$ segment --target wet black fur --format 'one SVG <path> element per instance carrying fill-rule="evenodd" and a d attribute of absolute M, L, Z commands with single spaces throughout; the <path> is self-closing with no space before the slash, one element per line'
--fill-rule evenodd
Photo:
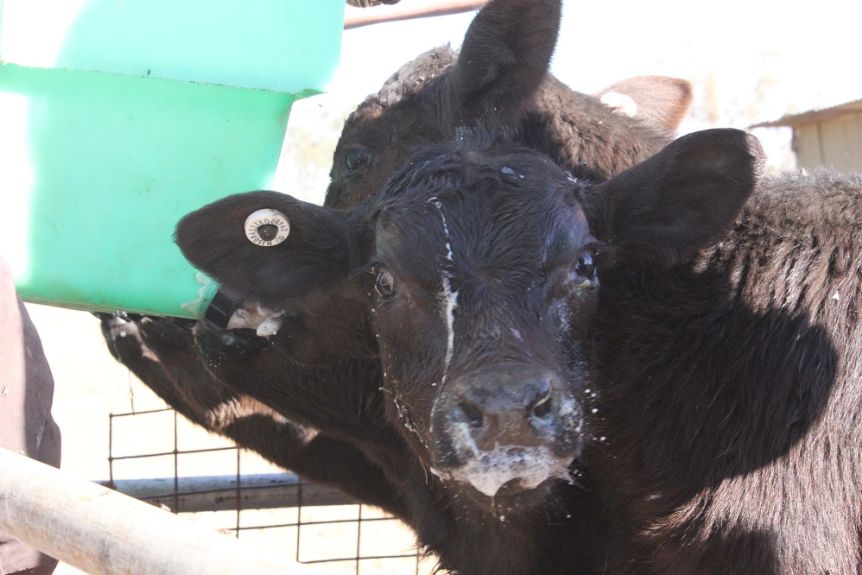
<path fill-rule="evenodd" d="M 862 420 L 862 329 L 858 320 L 862 296 L 862 180 L 821 173 L 810 176 L 786 176 L 763 180 L 730 230 L 714 244 L 691 260 L 668 268 L 631 261 L 604 274 L 595 330 L 595 361 L 602 395 L 596 427 L 609 441 L 588 456 L 609 514 L 617 524 L 614 547 L 608 572 L 630 574 L 765 574 L 858 573 L 861 567 L 862 491 L 862 450 L 858 449 Z"/>

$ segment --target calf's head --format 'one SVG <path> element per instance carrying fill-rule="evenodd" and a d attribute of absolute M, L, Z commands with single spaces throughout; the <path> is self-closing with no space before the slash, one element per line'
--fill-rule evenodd
<path fill-rule="evenodd" d="M 396 413 L 436 474 L 468 483 L 487 496 L 494 496 L 502 486 L 516 490 L 535 487 L 547 479 L 563 476 L 582 445 L 583 415 L 579 397 L 586 379 L 582 350 L 568 335 L 573 319 L 588 316 L 594 279 L 590 249 L 595 241 L 575 195 L 568 192 L 572 185 L 547 158 L 519 149 L 503 149 L 493 153 L 472 145 L 432 147 L 417 156 L 389 182 L 372 212 L 375 232 L 373 250 L 369 251 L 375 294 L 370 306 L 386 382 Z"/>
<path fill-rule="evenodd" d="M 226 286 L 260 298 L 270 308 L 286 307 L 300 294 L 338 284 L 344 295 L 340 320 L 327 324 L 336 341 L 354 341 L 341 347 L 342 354 L 372 353 L 382 361 L 388 415 L 425 465 L 447 483 L 475 497 L 517 495 L 566 476 L 568 464 L 582 452 L 591 410 L 588 398 L 590 327 L 605 268 L 633 265 L 673 266 L 718 238 L 735 217 L 754 186 L 761 158 L 757 140 L 737 130 L 711 130 L 681 138 L 647 161 L 596 187 L 574 179 L 534 150 L 477 142 L 481 137 L 428 147 L 411 157 L 374 198 L 349 212 L 306 204 L 281 195 L 258 191 L 219 201 L 187 216 L 178 227 L 177 240 L 188 259 Z M 279 210 L 292 223 L 289 237 L 280 245 L 264 248 L 247 241 L 243 224 L 248 214 L 263 207 Z M 221 246 L 222 260 L 211 259 L 213 242 Z M 202 229 L 217 230 L 206 235 L 204 247 L 199 236 Z"/>

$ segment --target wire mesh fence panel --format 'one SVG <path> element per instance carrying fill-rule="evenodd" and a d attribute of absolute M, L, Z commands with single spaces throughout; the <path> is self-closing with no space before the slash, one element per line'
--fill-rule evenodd
<path fill-rule="evenodd" d="M 416 549 L 414 533 L 401 522 L 376 508 L 356 503 L 336 489 L 303 481 L 293 474 L 273 466 L 255 454 L 237 448 L 228 440 L 208 433 L 190 423 L 170 409 L 150 409 L 109 414 L 109 484 L 120 491 L 190 517 L 210 528 L 225 531 L 266 546 L 325 575 L 426 575 L 434 572 L 434 558 L 426 558 Z"/>

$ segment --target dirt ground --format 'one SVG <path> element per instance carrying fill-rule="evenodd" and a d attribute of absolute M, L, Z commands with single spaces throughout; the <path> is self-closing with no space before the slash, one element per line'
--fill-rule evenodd
<path fill-rule="evenodd" d="M 144 411 L 165 406 L 161 401 L 111 357 L 104 345 L 96 318 L 89 313 L 29 304 L 28 308 L 39 331 L 55 380 L 56 389 L 53 412 L 63 434 L 63 472 L 85 480 L 106 480 L 109 475 L 109 414 Z M 257 529 L 252 527 L 297 523 L 297 510 L 293 508 L 264 511 L 222 511 L 182 515 L 214 529 L 229 529 L 241 524 L 241 537 L 270 548 L 296 562 L 289 573 L 332 575 L 371 574 L 392 575 L 424 574 L 432 572 L 433 561 L 423 560 L 418 565 L 415 556 L 393 559 L 371 559 L 341 561 L 329 563 L 308 563 L 317 560 L 356 557 L 358 548 L 361 557 L 415 554 L 413 533 L 399 522 L 392 520 L 362 523 L 361 532 L 357 534 L 359 506 L 330 506 L 302 509 L 302 522 L 342 521 L 327 525 L 303 525 L 298 535 L 296 527 Z M 173 416 L 168 413 L 114 418 L 113 456 L 145 454 L 173 449 Z M 236 475 L 238 457 L 235 450 L 183 456 L 179 463 L 179 475 Z M 115 479 L 173 476 L 173 456 L 114 462 Z M 223 439 L 209 435 L 181 420 L 176 437 L 181 449 L 197 449 L 229 445 Z M 280 471 L 252 454 L 243 451 L 239 457 L 242 473 L 266 473 Z M 55 573 L 59 575 L 79 575 L 80 571 L 62 563 Z M 361 511 L 363 519 L 382 516 L 378 510 L 363 506 Z"/>

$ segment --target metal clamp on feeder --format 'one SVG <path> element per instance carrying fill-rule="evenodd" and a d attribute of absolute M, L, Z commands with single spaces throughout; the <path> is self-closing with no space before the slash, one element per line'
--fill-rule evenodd
<path fill-rule="evenodd" d="M 228 295 L 223 291 L 219 289 L 215 294 L 206 309 L 204 315 L 204 319 L 211 322 L 220 328 L 225 329 L 228 327 L 228 323 L 233 315 L 242 303 Z"/>

